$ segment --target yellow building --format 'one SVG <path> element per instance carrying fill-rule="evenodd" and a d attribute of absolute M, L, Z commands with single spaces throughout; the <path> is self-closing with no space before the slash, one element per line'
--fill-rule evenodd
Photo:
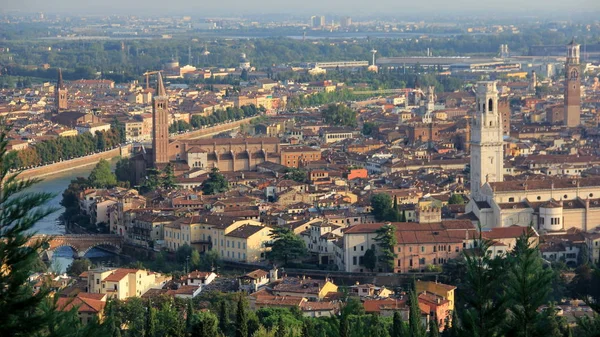
<path fill-rule="evenodd" d="M 416 292 L 418 293 L 427 292 L 435 294 L 449 301 L 449 305 L 448 310 L 453 311 L 455 302 L 454 301 L 455 289 L 457 288 L 454 286 L 448 285 L 436 282 L 416 280 Z"/>
<path fill-rule="evenodd" d="M 157 273 L 139 269 L 111 268 L 97 268 L 88 271 L 87 289 L 89 293 L 106 294 L 110 297 L 118 298 L 119 300 L 131 297 L 141 297 L 145 292 L 151 288 L 161 288 L 169 278 Z"/>
<path fill-rule="evenodd" d="M 222 259 L 245 262 L 257 262 L 264 261 L 266 257 L 265 255 L 268 249 L 266 246 L 272 239 L 270 236 L 271 232 L 271 228 L 261 225 L 245 224 L 224 235 L 225 247 L 220 247 Z"/>

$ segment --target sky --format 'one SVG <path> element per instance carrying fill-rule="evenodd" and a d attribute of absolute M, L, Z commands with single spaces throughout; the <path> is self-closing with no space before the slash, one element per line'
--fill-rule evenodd
<path fill-rule="evenodd" d="M 513 12 L 522 15 L 534 15 L 539 12 L 560 14 L 566 16 L 584 12 L 600 12 L 600 0 L 453 0 L 429 0 L 421 2 L 412 0 L 240 0 L 85 0 L 2 0 L 2 12 L 16 11 L 73 14 L 122 14 L 159 15 L 163 14 L 207 16 L 212 15 L 234 15 L 270 13 L 324 14 L 329 13 L 344 15 L 384 14 L 393 16 L 408 13 L 454 14 L 481 13 L 490 15 Z"/>

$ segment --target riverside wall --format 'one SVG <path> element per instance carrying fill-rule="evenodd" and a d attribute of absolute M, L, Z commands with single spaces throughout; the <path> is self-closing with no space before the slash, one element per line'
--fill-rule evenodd
<path fill-rule="evenodd" d="M 18 176 L 23 179 L 40 178 L 50 175 L 69 171 L 75 169 L 95 165 L 99 160 L 103 159 L 110 160 L 116 157 L 130 157 L 132 150 L 132 145 L 128 144 L 111 150 L 87 156 L 64 161 L 40 167 L 24 170 Z M 236 121 L 189 132 L 170 136 L 170 139 L 193 139 L 207 137 L 237 128 L 242 125 L 249 123 L 260 116 L 254 116 Z"/>
<path fill-rule="evenodd" d="M 120 147 L 103 152 L 94 154 L 87 156 L 59 162 L 40 167 L 24 170 L 19 174 L 19 178 L 23 179 L 40 178 L 50 175 L 69 171 L 75 169 L 94 165 L 102 159 L 110 160 L 116 157 L 129 157 L 131 152 L 131 145 L 125 145 Z"/>

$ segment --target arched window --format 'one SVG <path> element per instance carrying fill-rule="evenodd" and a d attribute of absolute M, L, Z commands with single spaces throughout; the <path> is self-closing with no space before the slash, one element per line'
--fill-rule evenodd
<path fill-rule="evenodd" d="M 493 101 L 490 97 L 488 104 L 488 108 L 489 110 L 487 111 L 492 112 L 493 110 Z"/>

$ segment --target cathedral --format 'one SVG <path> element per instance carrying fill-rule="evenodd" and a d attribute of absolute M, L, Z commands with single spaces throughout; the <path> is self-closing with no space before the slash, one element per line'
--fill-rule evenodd
<path fill-rule="evenodd" d="M 476 101 L 477 109 L 472 118 L 471 131 L 471 153 L 470 164 L 471 194 L 469 202 L 466 207 L 466 217 L 479 222 L 483 228 L 506 227 L 515 225 L 524 226 L 531 225 L 541 233 L 562 232 L 573 227 L 583 231 L 591 231 L 600 225 L 600 177 L 580 178 L 558 177 L 546 177 L 527 180 L 503 181 L 504 166 L 502 115 L 498 111 L 498 94 L 495 82 L 478 82 Z"/>

